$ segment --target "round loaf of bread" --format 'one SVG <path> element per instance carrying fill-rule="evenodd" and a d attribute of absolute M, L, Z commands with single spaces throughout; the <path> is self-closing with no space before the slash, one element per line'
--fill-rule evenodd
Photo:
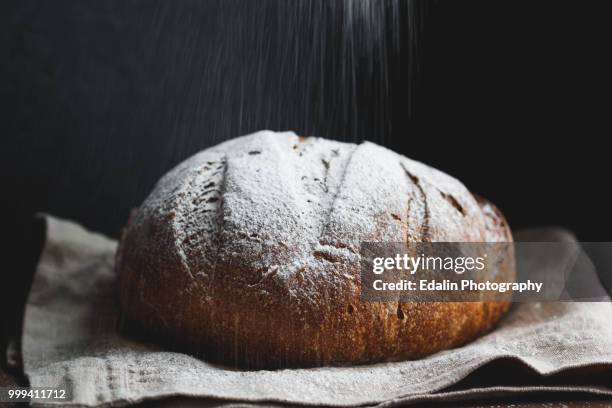
<path fill-rule="evenodd" d="M 503 216 L 490 204 L 474 196 L 455 178 L 372 143 L 350 144 L 315 137 L 301 138 L 290 132 L 280 133 L 263 131 L 234 139 L 195 154 L 165 175 L 131 218 L 123 234 L 116 257 L 121 307 L 125 318 L 160 340 L 227 364 L 259 368 L 298 367 L 357 364 L 415 358 L 464 344 L 491 329 L 509 307 L 506 302 L 361 302 L 360 297 L 360 243 L 364 241 L 389 242 L 508 242 L 513 239 Z M 492 280 L 509 281 L 514 277 L 513 261 L 494 270 Z"/>

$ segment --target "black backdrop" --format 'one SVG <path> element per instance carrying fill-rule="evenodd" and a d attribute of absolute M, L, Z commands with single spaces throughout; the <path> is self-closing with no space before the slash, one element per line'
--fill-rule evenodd
<path fill-rule="evenodd" d="M 235 0 L 195 1 L 26 1 L 2 2 L 2 172 L 5 233 L 19 230 L 37 210 L 80 221 L 91 228 L 117 237 L 131 207 L 139 205 L 160 175 L 189 154 L 225 139 L 267 127 L 350 141 L 369 139 L 456 176 L 472 190 L 496 202 L 514 227 L 560 224 L 574 231 L 581 240 L 610 240 L 607 218 L 610 159 L 605 141 L 611 135 L 608 78 L 609 37 L 603 4 L 553 1 L 440 1 L 436 2 Z"/>

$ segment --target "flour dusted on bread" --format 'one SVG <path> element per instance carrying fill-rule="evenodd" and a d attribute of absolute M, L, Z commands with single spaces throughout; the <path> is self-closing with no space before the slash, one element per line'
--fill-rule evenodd
<path fill-rule="evenodd" d="M 361 241 L 413 242 L 420 241 L 511 241 L 508 227 L 499 212 L 486 202 L 477 200 L 457 179 L 370 142 L 357 145 L 318 138 L 301 138 L 290 132 L 278 133 L 264 131 L 225 142 L 194 155 L 164 176 L 133 217 L 124 234 L 117 257 L 122 307 L 127 317 L 158 336 L 201 350 L 207 356 L 224 362 L 257 367 L 309 366 L 324 364 L 349 364 L 417 357 L 470 340 L 493 325 L 508 305 L 489 303 L 446 303 L 434 304 L 398 303 L 381 304 L 360 302 L 359 249 Z M 498 278 L 514 273 L 509 266 L 498 271 Z"/>

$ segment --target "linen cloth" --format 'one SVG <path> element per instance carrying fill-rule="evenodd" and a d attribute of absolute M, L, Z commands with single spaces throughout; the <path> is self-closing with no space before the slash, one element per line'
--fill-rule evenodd
<path fill-rule="evenodd" d="M 536 391 L 583 392 L 612 395 L 611 384 L 512 385 L 507 384 L 459 389 L 447 389 L 483 366 L 510 359 L 543 377 L 575 368 L 612 369 L 612 302 L 574 303 L 516 303 L 494 331 L 463 347 L 441 352 L 420 360 L 348 367 L 246 371 L 216 365 L 186 354 L 166 351 L 153 344 L 146 344 L 123 336 L 117 331 L 119 315 L 113 266 L 116 241 L 86 230 L 75 223 L 44 215 L 47 225 L 47 237 L 26 306 L 22 342 L 24 370 L 32 387 L 71 387 L 73 400 L 55 403 L 62 406 L 119 406 L 142 401 L 178 397 L 192 397 L 191 403 L 212 406 L 231 404 L 287 404 L 340 406 L 371 405 L 388 406 L 413 402 L 490 397 Z"/>

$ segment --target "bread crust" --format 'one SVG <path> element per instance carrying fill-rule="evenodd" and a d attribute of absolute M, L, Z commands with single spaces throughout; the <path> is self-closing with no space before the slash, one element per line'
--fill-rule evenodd
<path fill-rule="evenodd" d="M 116 258 L 121 308 L 126 318 L 157 338 L 224 364 L 253 368 L 307 367 L 325 365 L 348 365 L 417 358 L 462 345 L 489 331 L 510 307 L 506 302 L 361 302 L 360 295 L 359 243 L 363 241 L 413 242 L 424 241 L 511 242 L 512 236 L 503 215 L 489 202 L 473 196 L 460 182 L 436 170 L 370 143 L 356 145 L 265 131 L 226 142 L 190 158 L 162 178 L 150 196 L 132 216 L 122 236 Z M 514 278 L 514 260 L 509 260 L 495 271 L 492 280 L 509 281 Z"/>

